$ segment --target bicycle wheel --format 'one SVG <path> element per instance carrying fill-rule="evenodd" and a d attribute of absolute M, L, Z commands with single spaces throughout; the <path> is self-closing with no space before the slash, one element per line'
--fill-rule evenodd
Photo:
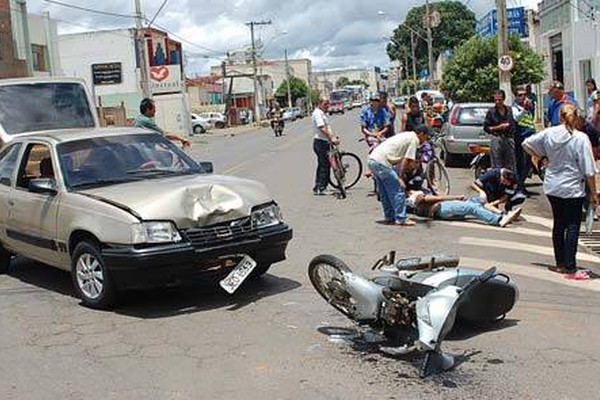
<path fill-rule="evenodd" d="M 435 194 L 440 195 L 449 195 L 451 187 L 449 176 L 447 171 L 439 159 L 435 158 L 427 164 L 425 172 L 425 176 L 429 187 Z"/>
<path fill-rule="evenodd" d="M 311 260 L 308 271 L 310 281 L 315 289 L 330 305 L 343 314 L 350 318 L 352 318 L 357 302 L 352 297 L 350 293 L 346 290 L 344 278 L 344 273 L 351 273 L 350 268 L 341 260 L 335 256 L 327 255 L 319 255 Z"/>
<path fill-rule="evenodd" d="M 340 166 L 343 170 L 345 185 L 344 184 L 345 189 L 349 189 L 358 183 L 362 174 L 363 168 L 362 163 L 359 157 L 355 154 L 346 152 L 342 152 L 340 155 L 339 162 Z M 330 183 L 334 188 L 339 189 L 339 185 L 335 176 L 335 172 L 332 168 L 332 172 L 330 175 Z"/>

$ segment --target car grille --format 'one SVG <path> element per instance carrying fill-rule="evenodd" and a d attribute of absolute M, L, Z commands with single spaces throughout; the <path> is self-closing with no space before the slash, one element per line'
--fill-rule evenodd
<path fill-rule="evenodd" d="M 205 227 L 188 229 L 184 233 L 195 248 L 200 248 L 253 238 L 256 237 L 256 231 L 252 226 L 251 217 L 244 218 L 217 224 Z"/>

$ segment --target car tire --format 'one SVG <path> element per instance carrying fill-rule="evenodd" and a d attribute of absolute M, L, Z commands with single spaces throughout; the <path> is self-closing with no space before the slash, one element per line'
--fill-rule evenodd
<path fill-rule="evenodd" d="M 460 159 L 459 161 L 460 156 L 456 154 L 450 153 L 448 151 L 444 151 L 444 159 L 443 157 L 445 167 L 455 167 L 459 165 Z"/>
<path fill-rule="evenodd" d="M 117 292 L 98 246 L 95 244 L 87 241 L 83 241 L 77 244 L 73 252 L 72 259 L 71 275 L 76 291 L 84 306 L 97 309 L 107 309 L 112 307 L 116 303 L 117 297 Z"/>
<path fill-rule="evenodd" d="M 5 274 L 8 272 L 12 258 L 12 254 L 6 250 L 2 244 L 0 242 L 0 274 Z"/>
<path fill-rule="evenodd" d="M 206 132 L 206 130 L 200 125 L 196 125 L 193 129 L 194 134 L 202 134 Z"/>
<path fill-rule="evenodd" d="M 215 123 L 215 127 L 218 129 L 222 129 L 225 128 L 225 123 L 221 121 L 219 121 Z"/>

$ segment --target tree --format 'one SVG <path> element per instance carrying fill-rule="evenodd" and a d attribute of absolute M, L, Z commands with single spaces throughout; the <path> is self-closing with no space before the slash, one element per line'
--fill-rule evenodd
<path fill-rule="evenodd" d="M 440 15 L 440 24 L 436 27 L 432 27 L 432 42 L 434 61 L 440 53 L 448 49 L 454 49 L 475 34 L 476 17 L 474 13 L 460 1 L 443 1 L 430 4 L 430 13 L 437 11 Z M 423 23 L 425 12 L 425 5 L 409 9 L 404 22 L 394 30 L 390 42 L 387 46 L 387 53 L 391 60 L 409 61 L 409 65 L 412 65 L 411 37 L 411 29 L 419 33 L 424 38 L 414 35 L 415 43 L 415 57 L 418 71 L 428 68 L 428 52 L 426 38 L 426 28 Z"/>
<path fill-rule="evenodd" d="M 343 76 L 339 78 L 336 83 L 336 88 L 343 88 L 343 87 L 348 85 L 350 82 L 349 78 Z"/>
<path fill-rule="evenodd" d="M 303 98 L 308 96 L 309 90 L 308 86 L 305 81 L 299 78 L 293 76 L 289 78 L 290 85 L 290 91 L 293 105 L 298 98 Z M 288 89 L 287 84 L 287 80 L 283 80 L 283 81 L 280 85 L 276 91 L 275 96 L 279 98 L 287 98 L 287 91 Z"/>
<path fill-rule="evenodd" d="M 497 38 L 482 39 L 476 35 L 454 51 L 454 55 L 445 68 L 442 84 L 442 88 L 450 91 L 454 100 L 459 102 L 472 101 L 491 101 L 493 92 L 499 87 L 497 44 Z M 541 82 L 544 77 L 543 59 L 517 37 L 512 35 L 509 40 L 510 53 L 514 62 L 514 67 L 512 71 L 512 83 L 513 87 L 530 83 L 535 84 Z"/>
<path fill-rule="evenodd" d="M 369 84 L 363 80 L 357 79 L 359 80 L 353 80 L 348 82 L 348 85 L 352 86 L 357 85 L 362 85 L 366 90 L 369 86 Z"/>

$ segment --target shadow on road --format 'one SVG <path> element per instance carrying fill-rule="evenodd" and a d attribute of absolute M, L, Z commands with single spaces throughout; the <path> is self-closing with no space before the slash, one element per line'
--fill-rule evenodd
<path fill-rule="evenodd" d="M 446 338 L 447 341 L 459 341 L 469 339 L 479 335 L 491 332 L 498 331 L 514 327 L 518 325 L 519 320 L 513 319 L 505 319 L 495 323 L 486 325 L 476 326 L 464 323 L 458 322 Z"/>
<path fill-rule="evenodd" d="M 260 278 L 249 279 L 234 295 L 229 295 L 216 284 L 206 283 L 195 283 L 184 286 L 152 289 L 140 291 L 130 291 L 122 293 L 119 304 L 113 312 L 134 317 L 147 319 L 158 318 L 224 308 L 233 312 L 261 299 L 290 291 L 302 286 L 299 282 L 287 278 L 266 274 Z M 75 298 L 76 294 L 71 279 L 70 273 L 27 259 L 16 257 L 11 264 L 9 276 L 31 285 L 67 296 Z"/>

